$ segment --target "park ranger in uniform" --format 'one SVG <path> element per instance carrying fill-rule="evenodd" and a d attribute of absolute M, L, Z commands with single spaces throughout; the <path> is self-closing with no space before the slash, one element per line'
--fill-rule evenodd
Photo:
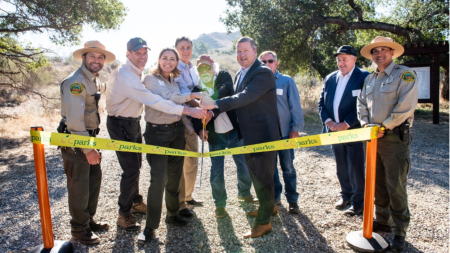
<path fill-rule="evenodd" d="M 361 55 L 372 60 L 377 66 L 376 70 L 366 77 L 362 91 L 358 97 L 357 106 L 358 118 L 363 127 L 373 123 L 380 126 L 377 152 L 375 197 L 376 219 L 373 223 L 373 232 L 382 231 L 393 232 L 394 238 L 390 245 L 390 251 L 401 251 L 405 246 L 406 231 L 410 221 L 410 214 L 408 204 L 406 187 L 407 183 L 407 176 L 410 170 L 410 146 L 412 140 L 409 133 L 409 128 L 413 124 L 414 113 L 418 100 L 418 81 L 415 72 L 407 67 L 395 64 L 392 59 L 401 56 L 405 49 L 399 44 L 395 43 L 391 38 L 377 36 L 372 42 L 361 50 Z"/>
<path fill-rule="evenodd" d="M 61 96 L 61 113 L 62 119 L 58 128 L 58 132 L 94 137 L 98 134 L 100 121 L 98 110 L 98 102 L 101 92 L 105 92 L 105 86 L 100 83 L 99 76 L 99 72 L 103 67 L 104 63 L 108 63 L 115 60 L 115 56 L 110 52 L 105 50 L 105 47 L 98 41 L 90 41 L 85 43 L 84 48 L 77 50 L 73 54 L 74 58 L 82 61 L 82 66 L 65 79 L 61 84 L 60 90 Z M 100 242 L 99 237 L 93 232 L 108 229 L 108 224 L 95 222 L 93 218 L 96 212 L 97 207 L 102 175 L 100 164 L 101 159 L 101 155 L 96 149 L 82 148 L 67 148 L 61 148 L 62 157 L 64 162 L 64 170 L 67 177 L 67 183 L 69 203 L 69 209 L 71 217 L 71 230 L 72 238 L 79 241 L 84 244 L 96 244 Z"/>

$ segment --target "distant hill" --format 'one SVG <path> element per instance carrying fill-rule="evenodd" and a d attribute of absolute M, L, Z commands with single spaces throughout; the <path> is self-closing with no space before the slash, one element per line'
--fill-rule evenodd
<path fill-rule="evenodd" d="M 200 35 L 197 39 L 194 39 L 194 42 L 198 42 L 202 41 L 203 43 L 207 44 L 209 49 L 218 49 L 227 51 L 231 50 L 233 46 L 233 42 L 239 38 L 240 37 L 240 33 L 241 32 L 237 31 L 230 34 L 224 33 L 220 33 L 216 32 L 208 34 L 204 34 Z"/>

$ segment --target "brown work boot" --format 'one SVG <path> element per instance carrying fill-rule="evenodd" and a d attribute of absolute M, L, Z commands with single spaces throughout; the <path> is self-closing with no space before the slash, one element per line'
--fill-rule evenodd
<path fill-rule="evenodd" d="M 92 219 L 89 223 L 89 225 L 92 231 L 96 232 L 100 231 L 107 230 L 109 229 L 109 225 L 107 223 L 101 222 L 97 222 L 93 220 Z"/>
<path fill-rule="evenodd" d="M 139 230 L 140 228 L 140 224 L 136 222 L 136 220 L 132 215 L 128 216 L 124 216 L 120 214 L 119 215 L 117 225 L 118 225 L 126 230 L 133 231 Z"/>
<path fill-rule="evenodd" d="M 249 216 L 256 217 L 258 216 L 258 210 L 254 210 L 247 212 L 248 217 Z M 276 215 L 278 210 L 278 208 L 275 204 L 272 214 L 272 215 Z"/>
<path fill-rule="evenodd" d="M 133 203 L 131 210 L 131 213 L 141 213 L 146 214 L 147 212 L 147 207 L 145 203 L 141 202 L 139 203 Z"/>
<path fill-rule="evenodd" d="M 270 221 L 268 224 L 264 225 L 257 225 L 250 231 L 243 235 L 245 236 L 242 237 L 247 238 L 252 238 L 259 237 L 270 232 L 271 232 L 272 227 Z"/>
<path fill-rule="evenodd" d="M 72 239 L 77 240 L 81 243 L 86 245 L 99 244 L 100 242 L 100 240 L 98 236 L 90 229 L 85 229 L 87 230 L 79 231 L 73 231 L 71 232 L 72 236 Z"/>

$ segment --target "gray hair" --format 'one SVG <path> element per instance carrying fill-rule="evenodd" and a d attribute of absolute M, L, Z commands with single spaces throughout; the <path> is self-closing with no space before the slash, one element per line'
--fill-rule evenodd
<path fill-rule="evenodd" d="M 252 38 L 244 36 L 237 40 L 236 45 L 236 49 L 237 47 L 237 45 L 240 43 L 245 42 L 249 42 L 253 50 L 256 50 L 256 44 L 254 40 Z"/>
<path fill-rule="evenodd" d="M 275 52 L 271 51 L 265 51 L 261 53 L 259 57 L 259 60 L 261 60 L 264 56 L 269 54 L 272 55 L 274 60 L 277 61 L 277 56 Z"/>
<path fill-rule="evenodd" d="M 186 41 L 191 43 L 192 46 L 193 44 L 193 43 L 191 39 L 189 37 L 185 36 L 182 36 L 177 38 L 175 43 L 175 47 L 177 47 L 178 43 L 180 43 L 182 41 Z"/>

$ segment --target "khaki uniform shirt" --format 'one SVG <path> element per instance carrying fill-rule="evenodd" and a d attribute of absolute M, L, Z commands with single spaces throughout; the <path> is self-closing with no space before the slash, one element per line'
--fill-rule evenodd
<path fill-rule="evenodd" d="M 165 99 L 170 100 L 177 104 L 182 104 L 190 100 L 190 92 L 183 94 L 180 93 L 180 89 L 178 85 L 173 78 L 170 78 L 170 82 L 159 74 L 150 74 L 145 77 L 143 82 L 145 87 L 153 93 L 158 95 Z M 148 106 L 145 106 L 145 121 L 150 122 L 156 124 L 170 124 L 178 121 L 181 119 L 181 115 L 177 115 L 169 114 L 156 110 Z"/>
<path fill-rule="evenodd" d="M 357 100 L 357 112 L 361 125 L 370 124 L 382 124 L 388 129 L 392 129 L 400 125 L 407 120 L 412 127 L 414 112 L 418 102 L 418 82 L 416 74 L 408 67 L 396 64 L 392 61 L 390 65 L 383 71 L 378 71 L 378 69 L 366 77 L 363 88 Z"/>
<path fill-rule="evenodd" d="M 96 104 L 95 97 L 95 92 L 103 92 L 106 90 L 106 86 L 101 84 L 98 77 L 93 74 L 83 65 L 61 83 L 60 91 L 61 97 L 61 115 L 67 126 L 67 130 L 74 134 L 78 135 L 89 136 L 88 130 L 93 130 L 99 127 L 98 109 Z M 85 154 L 89 152 L 93 149 L 82 149 Z"/>
<path fill-rule="evenodd" d="M 183 110 L 183 106 L 177 105 L 171 101 L 166 100 L 159 96 L 154 94 L 143 85 L 142 80 L 142 71 L 127 60 L 127 62 L 116 69 L 111 75 L 108 82 L 108 88 L 106 92 L 106 110 L 110 116 L 132 117 L 135 118 L 139 117 L 142 113 L 143 109 L 143 104 L 151 107 L 156 110 L 164 112 L 168 114 L 181 115 Z"/>

